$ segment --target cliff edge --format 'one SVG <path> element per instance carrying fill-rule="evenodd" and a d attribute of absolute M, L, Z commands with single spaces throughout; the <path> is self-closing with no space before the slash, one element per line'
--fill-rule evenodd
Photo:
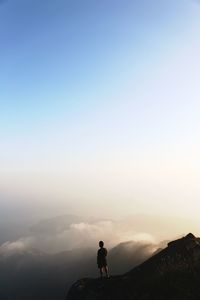
<path fill-rule="evenodd" d="M 66 300 L 98 300 L 102 299 L 107 300 L 151 300 L 163 300 L 168 299 L 173 300 L 196 299 L 200 299 L 200 238 L 195 237 L 192 233 L 190 233 L 182 238 L 168 243 L 167 247 L 156 254 L 140 265 L 125 274 L 118 276 L 112 276 L 108 279 L 93 279 L 87 278 L 79 280 L 73 284 L 68 293 Z"/>

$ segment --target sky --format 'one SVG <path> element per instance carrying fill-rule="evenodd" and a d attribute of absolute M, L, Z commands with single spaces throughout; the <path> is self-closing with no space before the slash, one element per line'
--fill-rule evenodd
<path fill-rule="evenodd" d="M 0 205 L 1 217 L 37 214 L 50 215 L 68 213 L 107 217 L 119 217 L 131 214 L 144 214 L 171 215 L 179 217 L 198 218 L 200 192 L 199 188 L 200 172 L 200 117 L 200 92 L 199 88 L 200 68 L 200 2 L 189 0 L 100 0 L 56 0 L 6 0 L 0 2 Z"/>

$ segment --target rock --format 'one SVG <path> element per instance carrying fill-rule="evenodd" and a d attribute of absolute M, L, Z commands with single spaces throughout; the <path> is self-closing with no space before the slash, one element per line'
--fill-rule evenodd
<path fill-rule="evenodd" d="M 66 300 L 101 300 L 99 299 L 110 300 L 161 300 L 170 299 L 168 300 L 200 299 L 200 239 L 195 237 L 192 233 L 190 233 L 182 238 L 169 243 L 168 247 L 157 253 L 139 266 L 120 276 L 115 276 L 108 279 L 90 279 L 88 278 L 77 281 L 71 288 L 67 296 Z"/>

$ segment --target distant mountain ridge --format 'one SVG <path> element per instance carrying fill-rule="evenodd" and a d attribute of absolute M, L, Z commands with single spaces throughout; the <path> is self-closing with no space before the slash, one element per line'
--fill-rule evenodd
<path fill-rule="evenodd" d="M 0 300 L 22 299 L 35 300 L 42 300 L 46 299 L 51 300 L 61 300 L 65 299 L 66 294 L 72 283 L 78 278 L 85 276 L 97 276 L 98 272 L 96 264 L 96 248 L 86 248 L 73 249 L 72 251 L 65 251 L 54 254 L 46 253 L 34 248 L 22 249 L 17 249 L 17 251 L 0 251 Z M 113 274 L 123 273 L 124 272 L 131 267 L 137 265 L 142 262 L 150 256 L 155 246 L 150 244 L 129 241 L 129 242 L 122 243 L 109 250 L 109 261 Z M 10 287 L 12 281 L 12 289 Z"/>
<path fill-rule="evenodd" d="M 68 293 L 66 300 L 98 300 L 102 299 L 109 300 L 143 300 L 147 299 L 156 300 L 177 300 L 192 299 L 190 300 L 200 299 L 200 238 L 195 237 L 192 233 L 190 233 L 182 238 L 168 243 L 167 247 L 154 255 L 143 263 L 121 276 L 114 276 L 109 279 L 82 279 L 76 282 L 71 288 Z"/>

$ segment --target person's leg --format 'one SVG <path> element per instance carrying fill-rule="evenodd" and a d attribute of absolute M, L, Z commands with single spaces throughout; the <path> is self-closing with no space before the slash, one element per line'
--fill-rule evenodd
<path fill-rule="evenodd" d="M 107 278 L 109 278 L 108 270 L 108 266 L 106 266 L 104 267 L 105 273 Z"/>
<path fill-rule="evenodd" d="M 101 267 L 99 268 L 100 272 L 100 276 L 102 279 L 103 275 L 103 268 Z"/>

